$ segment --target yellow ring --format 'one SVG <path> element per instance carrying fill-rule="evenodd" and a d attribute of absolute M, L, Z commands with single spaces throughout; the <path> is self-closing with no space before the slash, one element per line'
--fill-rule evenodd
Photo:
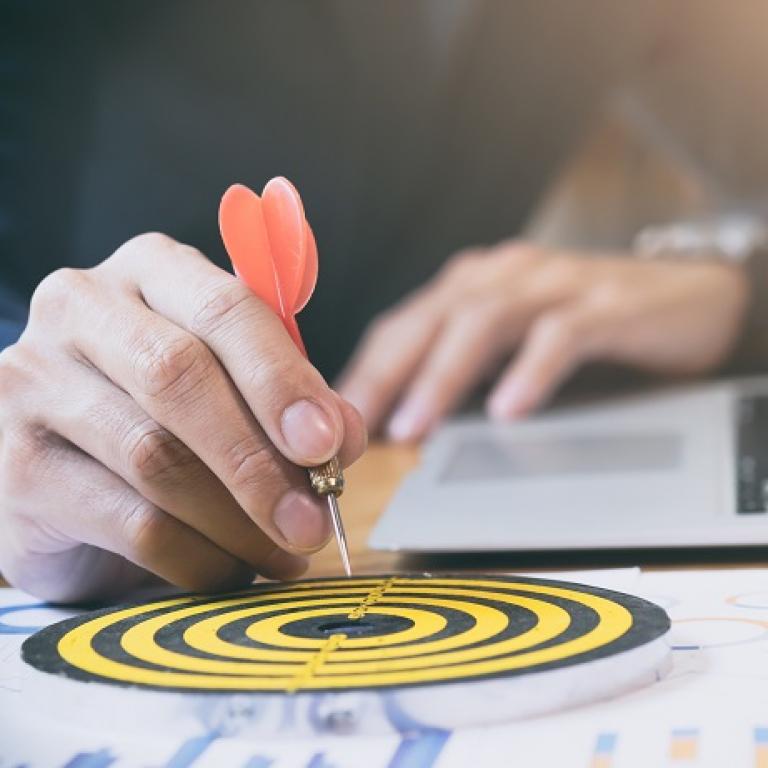
<path fill-rule="evenodd" d="M 416 598 L 419 605 L 439 605 L 484 613 L 483 623 L 497 610 L 481 604 L 462 602 L 461 597 L 477 597 L 524 606 L 548 619 L 527 632 L 499 643 L 451 652 L 446 639 L 401 648 L 353 649 L 346 643 L 371 640 L 364 638 L 346 639 L 313 676 L 302 681 L 302 688 L 370 687 L 454 679 L 504 672 L 558 660 L 599 647 L 620 637 L 631 627 L 632 617 L 623 606 L 601 597 L 564 588 L 533 584 L 487 580 L 431 579 L 426 582 L 401 577 L 370 610 L 402 615 L 406 608 L 385 606 L 387 602 L 401 603 Z M 191 673 L 145 669 L 99 656 L 91 643 L 98 632 L 117 622 L 166 608 L 176 608 L 171 615 L 179 617 L 212 611 L 217 607 L 251 603 L 259 614 L 274 610 L 274 603 L 289 597 L 307 597 L 307 588 L 312 588 L 312 598 L 288 604 L 298 609 L 302 604 L 350 604 L 350 598 L 328 596 L 321 587 L 340 587 L 329 594 L 342 592 L 360 593 L 359 582 L 354 587 L 342 580 L 291 586 L 271 592 L 201 603 L 194 598 L 180 598 L 118 611 L 81 624 L 62 637 L 58 646 L 61 656 L 74 667 L 110 679 L 162 687 L 243 690 L 286 690 L 308 656 L 300 651 L 287 651 L 299 664 L 251 664 L 223 661 L 214 666 L 225 674 L 209 674 L 194 668 Z M 536 593 L 568 599 L 594 609 L 600 618 L 596 627 L 578 638 L 543 649 L 502 656 L 539 643 L 548 635 L 555 638 L 570 621 L 565 609 L 535 598 Z M 152 652 L 149 660 L 161 665 L 166 661 L 201 662 L 203 666 L 213 661 L 176 654 L 154 645 L 154 633 L 170 621 L 167 613 L 133 626 L 122 638 L 127 651 Z M 424 593 L 439 593 L 446 587 L 458 601 L 424 597 Z M 243 674 L 246 669 L 269 667 L 269 676 Z M 222 626 L 242 611 L 224 613 Z M 503 594 L 511 590 L 531 593 L 531 597 Z M 437 656 L 424 654 L 424 646 L 432 645 Z M 296 619 L 299 612 L 290 612 L 284 619 Z M 466 642 L 467 631 L 454 636 Z M 232 656 L 232 645 L 220 640 Z M 245 610 L 245 615 L 253 615 L 254 608 Z M 488 592 L 478 591 L 478 587 L 490 588 Z M 381 581 L 372 580 L 371 585 L 381 585 Z"/>
<path fill-rule="evenodd" d="M 163 614 L 137 624 L 126 631 L 121 640 L 122 648 L 134 658 L 173 669 L 199 673 L 233 675 L 254 674 L 291 674 L 296 664 L 306 662 L 312 655 L 310 650 L 285 651 L 265 649 L 239 648 L 236 658 L 254 659 L 254 662 L 205 659 L 169 650 L 157 645 L 154 638 L 156 633 L 168 623 L 169 614 Z M 346 650 L 348 639 L 344 640 L 339 650 L 334 652 L 334 668 L 350 672 L 382 669 L 382 660 L 407 655 L 426 655 L 429 651 L 420 649 L 425 645 L 437 652 L 482 641 L 504 629 L 507 624 L 506 615 L 494 608 L 478 605 L 472 605 L 482 619 L 465 632 L 445 639 L 411 646 L 405 649 L 386 648 L 364 654 L 373 660 L 366 664 L 361 657 L 362 651 Z M 231 646 L 211 633 L 204 638 L 204 642 L 195 636 L 195 647 L 214 653 L 226 651 L 218 655 L 234 656 Z M 182 608 L 172 614 L 174 621 L 201 612 L 200 606 Z M 455 608 L 456 602 L 421 598 L 419 605 L 438 605 Z M 243 615 L 252 615 L 273 610 L 270 606 L 236 612 L 235 620 Z M 398 608 L 398 613 L 412 619 L 417 618 L 422 612 L 417 609 Z M 568 624 L 567 613 L 558 608 L 562 612 L 564 627 Z M 424 662 L 417 659 L 406 666 L 419 666 Z M 519 646 L 519 636 L 506 643 Z M 446 654 L 439 660 L 443 663 L 452 663 Z M 279 638 L 268 637 L 267 642 L 279 642 Z M 317 643 L 316 650 L 324 643 L 324 639 Z M 313 604 L 310 600 L 295 605 Z M 301 613 L 290 615 L 301 618 Z M 563 629 L 557 624 L 558 634 Z"/>
<path fill-rule="evenodd" d="M 418 642 L 445 629 L 447 622 L 442 615 L 417 609 L 409 609 L 408 613 L 392 608 L 380 608 L 378 605 L 368 610 L 368 614 L 380 614 L 406 618 L 412 621 L 412 626 L 382 635 L 367 637 L 348 637 L 344 642 L 345 649 L 360 649 L 373 648 L 375 653 L 377 649 L 387 645 Z M 325 641 L 321 639 L 302 638 L 283 633 L 281 629 L 286 623 L 315 616 L 328 616 L 328 611 L 324 607 L 289 615 L 281 614 L 250 624 L 246 631 L 246 635 L 253 640 L 273 645 L 294 648 L 306 647 L 316 648 Z M 210 639 L 213 644 L 204 646 L 209 653 L 220 653 L 213 648 L 227 649 L 226 655 L 233 654 L 236 659 L 238 650 L 256 650 L 224 642 L 219 646 L 216 642 L 221 640 L 214 634 Z M 208 619 L 193 625 L 194 629 L 207 630 Z M 311 646 L 303 645 L 302 641 L 313 644 Z M 193 645 L 199 649 L 201 645 Z"/>

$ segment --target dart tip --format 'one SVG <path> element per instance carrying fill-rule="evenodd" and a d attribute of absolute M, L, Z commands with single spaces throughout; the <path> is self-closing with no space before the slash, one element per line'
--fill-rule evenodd
<path fill-rule="evenodd" d="M 347 543 L 337 498 L 334 493 L 328 493 L 327 497 L 331 521 L 333 528 L 344 571 L 347 577 L 351 577 L 352 573 Z"/>

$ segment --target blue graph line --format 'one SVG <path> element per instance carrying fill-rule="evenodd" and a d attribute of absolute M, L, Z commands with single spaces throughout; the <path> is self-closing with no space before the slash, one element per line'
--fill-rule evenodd
<path fill-rule="evenodd" d="M 296 702 L 294 696 L 287 696 L 283 704 L 283 710 L 281 720 L 278 729 L 281 731 L 290 731 L 294 726 L 296 719 Z"/>
<path fill-rule="evenodd" d="M 613 732 L 598 733 L 595 748 L 595 755 L 611 755 L 616 747 L 617 739 L 617 734 Z"/>
<path fill-rule="evenodd" d="M 78 753 L 64 765 L 64 768 L 106 768 L 115 762 L 116 758 L 112 756 L 111 752 L 107 749 L 102 749 L 97 752 L 89 753 Z"/>
<path fill-rule="evenodd" d="M 28 626 L 12 625 L 0 621 L 0 634 L 22 634 L 27 635 L 36 632 L 43 628 L 39 626 Z M 21 605 L 7 606 L 0 608 L 0 617 L 12 613 L 46 607 L 45 603 L 34 603 Z"/>
<path fill-rule="evenodd" d="M 384 700 L 385 710 L 391 723 L 401 735 L 402 739 L 397 749 L 388 764 L 388 768 L 432 768 L 451 735 L 451 731 L 438 728 L 420 723 L 409 715 L 399 706 L 394 695 L 387 695 Z"/>
<path fill-rule="evenodd" d="M 334 768 L 333 764 L 326 762 L 324 753 L 320 752 L 313 755 L 310 760 L 307 764 L 307 768 Z"/>
<path fill-rule="evenodd" d="M 165 768 L 188 768 L 207 750 L 210 745 L 220 737 L 220 732 L 215 730 L 205 734 L 191 738 L 182 744 L 176 752 L 165 765 Z"/>
<path fill-rule="evenodd" d="M 321 732 L 324 730 L 323 725 L 323 719 L 320 714 L 320 709 L 321 703 L 325 698 L 323 694 L 316 695 L 318 696 L 313 697 L 310 703 L 308 711 L 308 718 L 312 726 L 316 732 Z"/>
<path fill-rule="evenodd" d="M 269 768 L 273 763 L 273 759 L 257 755 L 249 758 L 243 766 L 243 768 Z"/>

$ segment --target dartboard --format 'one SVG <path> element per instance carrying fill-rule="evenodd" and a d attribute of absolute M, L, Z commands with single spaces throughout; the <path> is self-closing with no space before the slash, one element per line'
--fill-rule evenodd
<path fill-rule="evenodd" d="M 246 591 L 219 596 L 187 595 L 111 608 L 82 615 L 45 628 L 24 642 L 23 659 L 39 670 L 80 680 L 143 688 L 200 693 L 277 693 L 326 692 L 433 685 L 531 674 L 612 656 L 651 643 L 669 630 L 669 619 L 661 608 L 640 598 L 592 587 L 531 577 L 401 576 L 314 580 L 256 586 Z"/>

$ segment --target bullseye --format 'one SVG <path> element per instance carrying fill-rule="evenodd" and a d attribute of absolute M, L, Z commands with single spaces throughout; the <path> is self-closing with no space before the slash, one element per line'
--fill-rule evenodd
<path fill-rule="evenodd" d="M 23 658 L 37 669 L 75 679 L 142 688 L 201 693 L 294 693 L 386 689 L 520 676 L 603 659 L 652 642 L 669 631 L 669 621 L 663 610 L 644 600 L 615 592 L 562 582 L 516 577 L 455 577 L 399 576 L 318 580 L 262 585 L 240 593 L 221 596 L 184 596 L 98 611 L 61 622 L 30 637 L 23 646 Z"/>

